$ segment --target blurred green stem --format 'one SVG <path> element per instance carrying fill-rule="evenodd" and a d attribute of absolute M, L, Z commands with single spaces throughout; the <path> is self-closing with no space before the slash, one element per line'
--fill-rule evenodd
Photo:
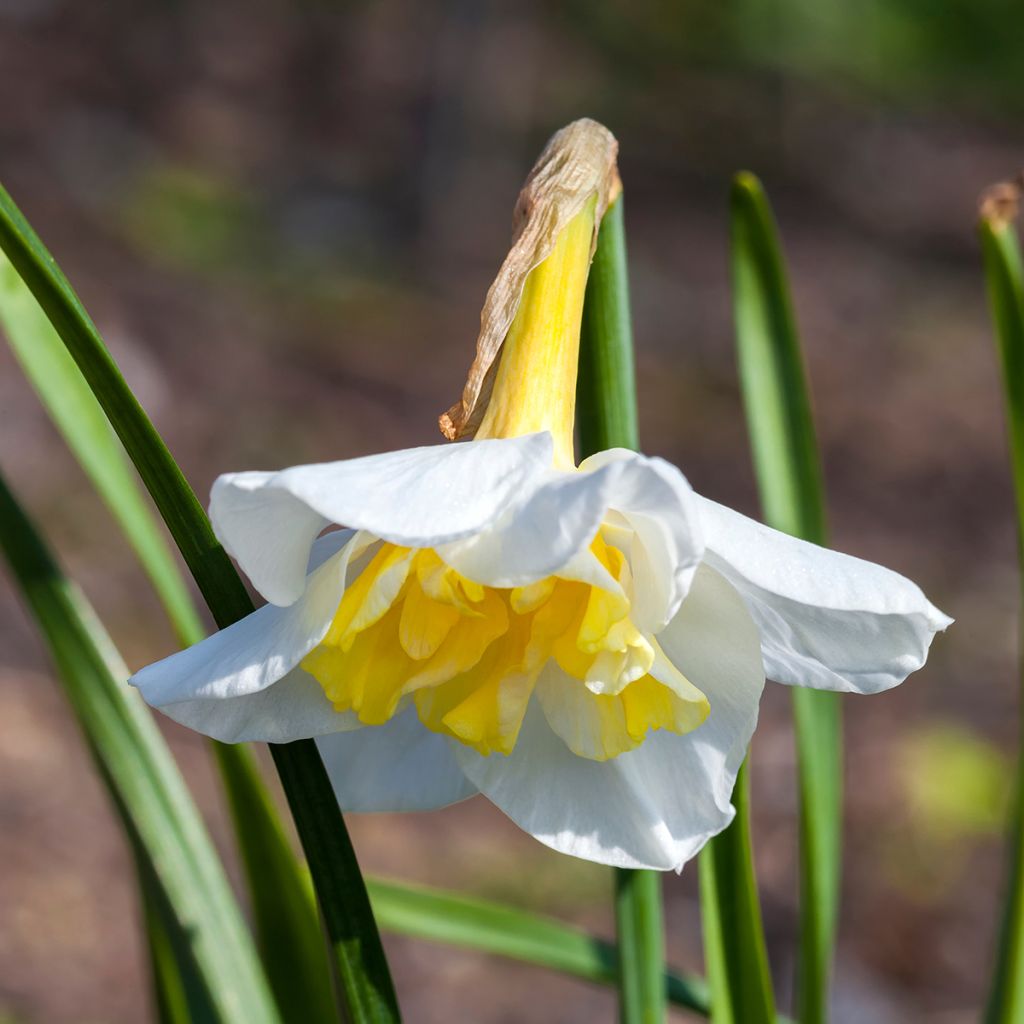
<path fill-rule="evenodd" d="M 989 300 L 996 330 L 1005 394 L 1010 449 L 1017 508 L 1017 532 L 1022 599 L 1024 603 L 1024 269 L 1019 242 L 1012 224 L 993 217 L 981 221 L 980 232 Z M 986 1024 L 1022 1024 L 1024 1020 L 1024 660 L 1022 656 L 1018 763 L 1015 798 L 1012 812 L 1008 870 L 1003 915 L 994 975 L 985 1017 Z"/>

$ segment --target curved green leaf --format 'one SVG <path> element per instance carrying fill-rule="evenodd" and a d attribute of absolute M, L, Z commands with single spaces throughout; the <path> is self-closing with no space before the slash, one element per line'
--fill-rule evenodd
<path fill-rule="evenodd" d="M 378 920 L 384 930 L 476 951 L 512 958 L 601 984 L 616 984 L 619 976 L 618 952 L 615 946 L 595 938 L 580 930 L 559 922 L 485 900 L 373 878 L 368 878 L 367 883 Z M 659 983 L 671 1004 L 708 1016 L 707 988 L 702 980 L 668 972 L 663 974 Z"/>
<path fill-rule="evenodd" d="M 287 1020 L 301 1020 L 305 1024 L 332 1021 L 337 1017 L 328 960 L 314 895 L 303 867 L 294 854 L 275 807 L 261 779 L 251 751 L 244 747 L 211 741 L 226 792 L 251 899 L 257 943 L 279 1007 Z"/>
<path fill-rule="evenodd" d="M 737 175 L 732 188 L 732 265 L 737 346 L 749 433 L 765 523 L 803 539 L 823 545 L 826 533 L 822 477 L 805 375 L 783 260 L 771 211 L 759 182 L 750 173 Z M 828 1017 L 828 991 L 838 910 L 841 835 L 842 757 L 839 695 L 797 687 L 792 689 L 800 802 L 800 953 L 798 963 L 798 1020 L 803 1024 L 824 1024 Z"/>
<path fill-rule="evenodd" d="M 216 538 L 204 512 L 176 463 L 121 375 L 92 322 L 63 274 L 6 192 L 0 188 L 0 245 L 68 350 L 124 446 L 167 525 L 218 625 L 224 627 L 251 612 L 253 607 L 242 582 Z M 356 859 L 327 775 L 312 740 L 271 748 L 311 871 L 332 949 L 332 965 L 336 971 L 349 1015 L 356 1022 L 398 1021 L 399 1015 L 393 986 Z"/>
<path fill-rule="evenodd" d="M 62 573 L 0 477 L 0 547 L 46 641 L 67 696 L 131 838 L 171 912 L 178 934 L 187 938 L 189 951 L 217 1021 L 234 1024 L 278 1024 L 279 1018 L 250 937 L 206 831 L 163 740 L 139 698 L 124 684 L 128 674 L 88 603 Z"/>
<path fill-rule="evenodd" d="M 203 638 L 203 628 L 191 598 L 121 444 L 80 371 L 41 308 L 11 264 L 0 253 L 0 323 L 21 366 L 75 456 L 120 525 L 157 592 L 181 644 L 188 646 Z M 242 747 L 212 743 L 232 811 L 236 840 L 242 855 L 255 921 L 258 944 L 279 1007 L 288 1018 L 313 1022 L 335 1020 L 333 992 L 322 952 L 322 933 L 315 906 L 305 888 L 302 870 L 291 850 L 249 751 Z"/>
<path fill-rule="evenodd" d="M 192 644 L 204 633 L 191 599 L 164 540 L 138 488 L 133 471 L 102 410 L 83 379 L 81 373 L 31 293 L 6 258 L 0 255 L 0 323 L 14 354 L 60 432 L 117 521 L 137 555 L 183 644 Z"/>
<path fill-rule="evenodd" d="M 218 1017 L 199 976 L 186 938 L 177 924 L 158 883 L 147 866 L 145 852 L 133 841 L 143 915 L 143 923 L 147 938 L 155 1015 L 159 1024 L 216 1024 Z M 125 832 L 132 832 L 126 825 Z"/>

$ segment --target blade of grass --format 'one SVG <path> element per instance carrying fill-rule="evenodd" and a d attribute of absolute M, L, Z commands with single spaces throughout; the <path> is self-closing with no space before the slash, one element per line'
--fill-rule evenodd
<path fill-rule="evenodd" d="M 1024 589 L 1024 268 L 1019 241 L 1012 224 L 994 215 L 983 219 L 979 226 L 990 307 L 995 325 L 1004 386 L 1011 460 L 1016 497 L 1017 531 L 1021 584 Z M 1002 919 L 993 979 L 984 1019 L 987 1024 L 1022 1024 L 1024 1020 L 1024 747 L 1020 746 L 1009 846 L 1009 859 Z M 1020 736 L 1024 738 L 1024 663 L 1022 659 L 1021 719 Z"/>
<path fill-rule="evenodd" d="M 125 451 L 79 369 L 39 305 L 12 265 L 0 254 L 0 323 L 19 362 L 69 447 L 115 517 L 151 581 L 183 646 L 198 642 L 205 633 L 186 586 L 151 511 L 141 493 Z M 334 998 L 324 958 L 317 952 L 322 946 L 322 933 L 315 906 L 308 897 L 301 868 L 292 851 L 248 749 L 241 746 L 229 746 L 211 741 L 230 806 L 256 924 L 257 943 L 279 1007 L 288 1018 L 312 1022 L 335 1020 Z"/>
<path fill-rule="evenodd" d="M 826 539 L 823 486 L 807 385 L 782 255 L 772 214 L 760 184 L 754 176 L 743 172 L 734 179 L 731 201 L 732 263 L 737 350 L 750 439 L 764 518 L 770 526 L 821 545 Z M 841 834 L 842 767 L 840 708 L 837 694 L 797 687 L 792 690 L 800 804 L 800 924 L 798 974 L 798 1020 L 803 1024 L 824 1024 L 828 1016 L 828 992 L 838 911 Z"/>
<path fill-rule="evenodd" d="M 582 321 L 577 398 L 577 427 L 582 458 L 611 447 L 638 448 L 638 426 L 623 203 L 621 195 L 608 208 L 599 231 L 598 242 L 587 284 Z M 660 876 L 653 872 L 615 869 L 615 909 L 619 951 L 619 1012 L 621 1024 L 661 1024 L 666 1015 L 664 983 L 664 935 Z"/>
<path fill-rule="evenodd" d="M 0 247 L 31 291 L 75 361 L 135 465 L 219 626 L 224 627 L 252 612 L 253 605 L 228 556 L 217 541 L 205 513 L 163 441 L 124 380 L 95 327 L 68 282 L 8 194 L 0 188 Z M 390 973 L 352 846 L 323 764 L 312 740 L 270 747 L 311 871 L 332 950 L 332 966 L 338 977 L 349 1017 L 357 1024 L 400 1020 Z"/>
<path fill-rule="evenodd" d="M 367 882 L 373 904 L 382 928 L 387 931 L 476 951 L 512 958 L 597 983 L 615 985 L 618 979 L 618 952 L 616 947 L 569 925 L 485 900 L 370 877 Z M 708 1014 L 707 990 L 701 979 L 665 972 L 659 982 L 671 1003 L 704 1016 Z"/>
<path fill-rule="evenodd" d="M 173 761 L 147 711 L 125 685 L 127 672 L 84 598 L 62 573 L 0 476 L 0 547 L 49 648 L 66 694 L 128 831 L 157 883 L 182 935 L 187 936 L 192 957 L 218 1021 L 245 1024 L 277 1024 L 280 1020 L 249 935 L 209 838 Z"/>

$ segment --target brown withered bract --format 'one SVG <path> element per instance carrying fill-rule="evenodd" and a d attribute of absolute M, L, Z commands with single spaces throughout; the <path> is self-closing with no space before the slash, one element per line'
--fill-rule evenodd
<path fill-rule="evenodd" d="M 1024 191 L 1024 170 L 1012 180 L 995 184 L 986 189 L 979 201 L 979 214 L 982 219 L 996 225 L 1010 224 L 1018 215 Z"/>
<path fill-rule="evenodd" d="M 486 410 L 501 348 L 517 310 L 528 274 L 550 254 L 560 233 L 596 193 L 597 201 L 591 256 L 596 248 L 597 234 L 603 214 L 622 190 L 616 163 L 618 144 L 611 132 L 596 121 L 584 118 L 571 123 L 551 137 L 523 186 L 515 208 L 513 242 L 509 252 L 487 294 L 481 314 L 481 326 L 474 359 L 460 400 L 438 418 L 441 431 L 451 441 L 473 436 Z"/>

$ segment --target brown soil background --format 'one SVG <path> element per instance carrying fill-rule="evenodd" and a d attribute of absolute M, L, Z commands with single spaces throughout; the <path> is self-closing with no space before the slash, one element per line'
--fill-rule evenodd
<path fill-rule="evenodd" d="M 844 898 L 833 1018 L 840 1024 L 974 1021 L 987 984 L 1002 861 L 997 817 L 1015 737 L 1017 576 L 1001 400 L 973 225 L 977 193 L 1022 164 L 1020 71 L 1006 56 L 999 4 L 950 4 L 944 19 L 909 2 L 876 2 L 851 34 L 797 2 L 736 4 L 730 21 L 717 4 L 509 3 L 242 3 L 0 1 L 0 177 L 56 255 L 197 491 L 204 495 L 217 472 L 346 457 L 437 440 L 435 418 L 459 393 L 483 294 L 504 252 L 517 185 L 551 130 L 583 113 L 603 119 L 620 136 L 630 244 L 644 448 L 678 463 L 699 491 L 757 514 L 734 361 L 726 261 L 728 176 L 746 166 L 763 176 L 781 223 L 813 388 L 835 546 L 907 572 L 957 621 L 922 673 L 894 693 L 845 701 L 847 790 Z M 0 1021 L 119 1024 L 149 1019 L 145 965 L 128 860 L 112 815 L 19 598 L 0 582 Z M 133 668 L 173 649 L 161 612 L 109 519 L 45 417 L 6 348 L 0 347 L 0 465 L 93 600 Z M 609 932 L 608 872 L 546 851 L 480 799 L 437 814 L 354 818 L 350 826 L 366 869 L 509 900 Z M 387 941 L 410 1023 L 613 1020 L 609 993 L 522 966 L 398 938 Z M 757 856 L 777 990 L 788 1005 L 794 972 L 796 815 L 787 692 L 770 686 L 754 751 Z M 695 869 L 666 879 L 670 955 L 677 966 L 701 970 Z M 226 856 L 234 863 L 223 805 L 202 740 L 172 726 L 166 731 Z"/>

